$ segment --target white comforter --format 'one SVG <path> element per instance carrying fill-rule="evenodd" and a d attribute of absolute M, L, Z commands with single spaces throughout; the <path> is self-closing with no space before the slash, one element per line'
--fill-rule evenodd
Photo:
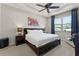
<path fill-rule="evenodd" d="M 31 34 L 26 34 L 26 40 L 37 47 L 41 46 L 49 42 L 59 39 L 59 36 L 55 34 L 51 34 L 41 33 L 34 33 L 36 34 L 33 33 Z"/>

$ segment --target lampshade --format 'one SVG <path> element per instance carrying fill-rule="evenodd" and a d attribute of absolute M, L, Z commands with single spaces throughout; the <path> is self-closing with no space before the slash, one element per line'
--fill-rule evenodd
<path fill-rule="evenodd" d="M 18 32 L 22 32 L 23 28 L 22 30 L 22 27 L 18 27 L 17 30 Z"/>
<path fill-rule="evenodd" d="M 17 29 L 18 35 L 23 35 L 23 28 L 22 27 L 18 27 Z"/>

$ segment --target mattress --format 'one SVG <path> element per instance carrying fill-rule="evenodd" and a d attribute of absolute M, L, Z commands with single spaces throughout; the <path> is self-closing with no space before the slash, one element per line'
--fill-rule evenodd
<path fill-rule="evenodd" d="M 31 34 L 26 34 L 26 36 L 25 36 L 27 41 L 36 46 L 37 47 L 39 47 L 52 41 L 58 40 L 59 38 L 59 36 L 55 34 L 40 33 L 36 34 L 37 33 L 33 33 Z"/>

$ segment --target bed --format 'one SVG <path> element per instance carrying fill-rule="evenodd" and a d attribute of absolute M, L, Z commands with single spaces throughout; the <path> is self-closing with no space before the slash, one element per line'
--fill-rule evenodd
<path fill-rule="evenodd" d="M 42 33 L 42 31 L 41 30 L 43 30 L 44 31 L 44 29 L 41 28 L 24 28 L 24 36 L 25 36 L 25 39 L 27 43 L 35 52 L 37 55 L 42 55 L 48 51 L 57 46 L 60 45 L 60 39 L 59 39 L 59 36 L 55 34 L 47 34 L 47 33 Z M 33 31 L 31 32 L 31 30 Z M 28 31 L 29 33 L 27 33 Z M 32 33 L 32 32 L 34 32 Z"/>

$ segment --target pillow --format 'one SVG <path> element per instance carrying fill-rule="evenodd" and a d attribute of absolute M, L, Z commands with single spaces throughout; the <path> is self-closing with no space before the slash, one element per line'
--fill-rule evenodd
<path fill-rule="evenodd" d="M 37 33 L 43 33 L 43 31 L 41 30 L 28 30 L 26 31 L 30 34 Z"/>
<path fill-rule="evenodd" d="M 35 33 L 43 33 L 43 31 L 41 30 L 34 30 Z"/>
<path fill-rule="evenodd" d="M 29 34 L 34 33 L 34 31 L 32 30 L 27 30 L 28 35 Z"/>

